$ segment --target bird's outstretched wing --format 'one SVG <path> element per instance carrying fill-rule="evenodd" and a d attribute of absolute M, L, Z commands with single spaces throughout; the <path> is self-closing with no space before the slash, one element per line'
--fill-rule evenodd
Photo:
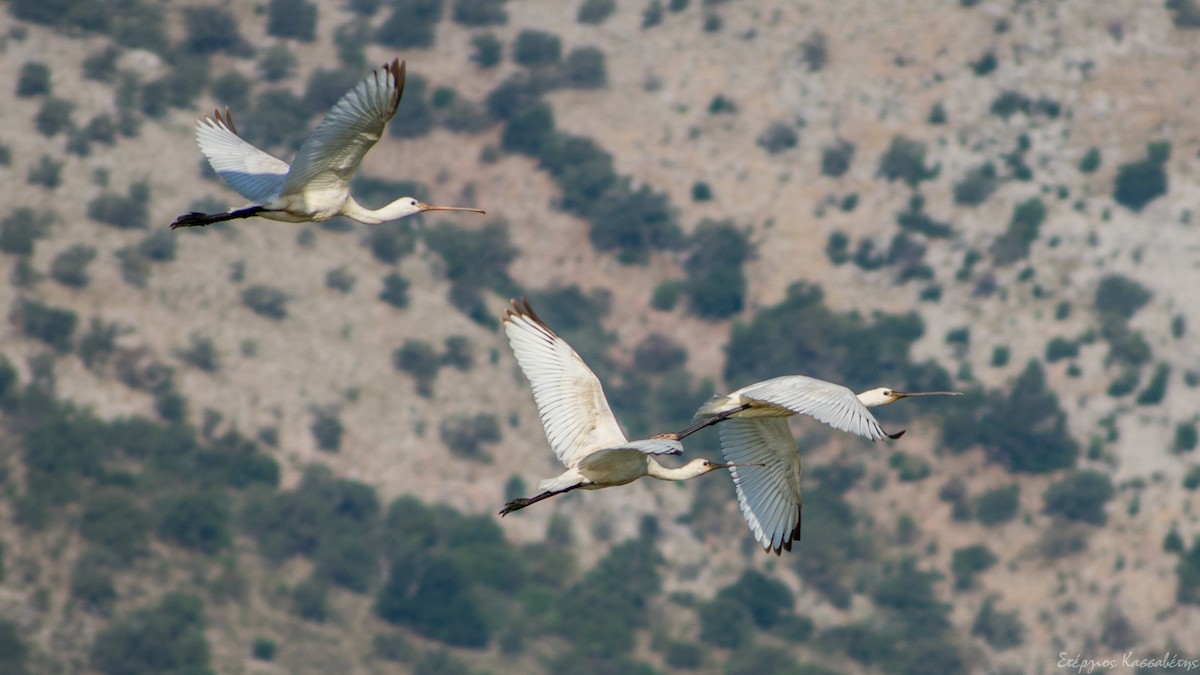
<path fill-rule="evenodd" d="M 526 301 L 514 302 L 503 318 L 504 329 L 519 365 L 531 384 L 536 404 L 550 444 L 557 458 L 568 468 L 574 467 L 582 457 L 597 449 L 625 447 L 648 443 L 669 444 L 665 439 L 651 439 L 630 444 L 621 430 L 606 399 L 600 382 L 575 351 L 540 320 Z"/>
<path fill-rule="evenodd" d="M 872 440 L 881 440 L 890 437 L 854 392 L 845 386 L 801 375 L 779 377 L 753 384 L 738 390 L 735 394 L 747 399 L 786 409 L 798 414 L 808 415 L 839 430 L 854 433 Z"/>
<path fill-rule="evenodd" d="M 405 64 L 396 60 L 372 72 L 338 101 L 300 147 L 284 182 L 283 194 L 296 194 L 309 190 L 348 191 L 348 182 L 369 149 L 380 139 L 387 123 L 395 113 L 401 99 L 405 78 Z"/>
<path fill-rule="evenodd" d="M 223 114 L 218 110 L 198 122 L 196 128 L 196 142 L 216 173 L 224 179 L 242 195 L 256 204 L 265 204 L 279 194 L 289 167 L 287 163 L 259 149 L 238 136 L 228 109 Z"/>
<path fill-rule="evenodd" d="M 793 540 L 799 540 L 801 533 L 801 464 L 799 454 L 785 417 L 741 418 L 724 420 L 718 427 L 722 452 L 726 462 L 733 464 L 759 464 L 763 466 L 735 466 L 730 469 L 735 485 L 740 509 L 757 541 L 767 550 L 780 554 L 781 550 L 791 550 Z"/>
<path fill-rule="evenodd" d="M 590 453 L 580 458 L 577 467 L 581 471 L 590 470 L 604 472 L 608 466 L 614 468 L 633 462 L 644 462 L 645 455 L 677 455 L 682 453 L 683 449 L 682 445 L 679 441 L 662 439 L 645 439 L 647 440 L 631 441 L 618 448 L 608 448 Z"/>

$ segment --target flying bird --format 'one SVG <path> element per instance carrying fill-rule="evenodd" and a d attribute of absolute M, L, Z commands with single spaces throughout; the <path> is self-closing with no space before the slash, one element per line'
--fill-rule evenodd
<path fill-rule="evenodd" d="M 527 301 L 514 301 L 501 321 L 519 366 L 530 381 L 536 405 L 552 450 L 567 469 L 560 476 L 539 481 L 535 497 L 511 499 L 498 514 L 502 516 L 553 496 L 577 489 L 597 489 L 626 484 L 645 476 L 663 480 L 687 480 L 731 465 L 696 459 L 677 469 L 660 465 L 654 456 L 682 454 L 682 444 L 670 434 L 630 441 L 623 433 L 607 401 L 599 380 L 576 352 L 537 316 Z"/>
<path fill-rule="evenodd" d="M 886 405 L 906 397 L 934 395 L 961 395 L 961 392 L 899 392 L 884 386 L 856 394 L 845 386 L 795 374 L 748 385 L 727 395 L 715 396 L 698 410 L 695 423 L 683 431 L 663 437 L 678 440 L 717 422 L 723 457 L 730 463 L 740 509 L 758 544 L 779 555 L 783 549 L 790 551 L 794 540 L 801 539 L 801 457 L 785 418 L 798 414 L 806 414 L 837 429 L 854 433 L 873 440 L 898 438 L 905 432 L 886 433 L 867 408 Z"/>
<path fill-rule="evenodd" d="M 218 110 L 197 123 L 196 142 L 214 170 L 251 203 L 238 209 L 216 214 L 190 212 L 177 217 L 169 228 L 204 226 L 212 223 L 255 216 L 287 222 L 321 222 L 340 215 L 368 224 L 377 224 L 427 211 L 466 211 L 485 213 L 481 209 L 429 205 L 411 197 L 402 197 L 379 209 L 370 209 L 357 202 L 349 193 L 349 182 L 364 156 L 379 139 L 399 105 L 405 81 L 405 64 L 396 59 L 374 71 L 340 99 L 303 143 L 291 165 L 253 146 L 238 135 L 228 109 L 223 114 Z"/>

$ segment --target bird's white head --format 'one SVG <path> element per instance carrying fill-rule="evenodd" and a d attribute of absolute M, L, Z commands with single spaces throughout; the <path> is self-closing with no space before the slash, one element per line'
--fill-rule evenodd
<path fill-rule="evenodd" d="M 376 211 L 365 211 L 365 217 L 357 217 L 364 222 L 376 222 L 381 223 L 429 211 L 465 211 L 483 214 L 484 210 L 475 208 L 433 205 L 426 204 L 413 197 L 403 197 Z"/>
<path fill-rule="evenodd" d="M 922 392 L 902 392 L 886 387 L 880 387 L 863 392 L 857 395 L 864 406 L 871 407 L 886 405 L 906 397 L 937 395 L 960 396 L 963 392 L 944 391 Z"/>

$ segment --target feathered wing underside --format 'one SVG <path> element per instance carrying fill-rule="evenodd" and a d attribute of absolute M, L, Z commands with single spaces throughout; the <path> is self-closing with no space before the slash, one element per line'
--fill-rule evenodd
<path fill-rule="evenodd" d="M 727 419 L 718 425 L 721 448 L 726 462 L 733 464 L 760 464 L 764 466 L 735 466 L 730 469 L 735 485 L 740 509 L 756 540 L 767 550 L 780 554 L 781 550 L 791 550 L 793 540 L 799 540 L 801 529 L 801 465 L 799 453 L 785 418 L 772 417 L 756 418 L 735 418 Z"/>
<path fill-rule="evenodd" d="M 405 64 L 394 61 L 374 71 L 340 99 L 303 143 L 299 150 L 283 185 L 283 194 L 298 194 L 309 190 L 348 191 L 349 180 L 370 148 L 380 139 L 387 123 L 395 113 L 401 98 L 405 76 Z"/>
<path fill-rule="evenodd" d="M 736 392 L 743 398 L 785 408 L 799 414 L 808 415 L 839 430 L 854 433 L 872 440 L 880 440 L 889 437 L 867 408 L 850 389 L 844 386 L 809 377 L 796 375 L 780 377 L 750 385 Z"/>
<path fill-rule="evenodd" d="M 259 149 L 238 136 L 227 109 L 223 115 L 218 109 L 214 114 L 199 121 L 196 128 L 196 141 L 215 172 L 246 198 L 256 204 L 267 204 L 279 194 L 289 167 L 287 163 Z"/>
<path fill-rule="evenodd" d="M 581 458 L 595 450 L 606 448 L 632 447 L 621 430 L 604 395 L 600 382 L 575 351 L 539 319 L 526 302 L 514 302 L 503 320 L 505 331 L 518 363 L 531 384 L 536 404 L 550 444 L 557 458 L 568 468 L 575 467 Z"/>
<path fill-rule="evenodd" d="M 608 467 L 631 461 L 643 461 L 646 455 L 680 455 L 684 449 L 679 441 L 660 439 L 651 439 L 642 441 L 632 441 L 619 448 L 607 448 L 593 452 L 581 458 L 576 467 L 580 471 L 602 470 Z"/>

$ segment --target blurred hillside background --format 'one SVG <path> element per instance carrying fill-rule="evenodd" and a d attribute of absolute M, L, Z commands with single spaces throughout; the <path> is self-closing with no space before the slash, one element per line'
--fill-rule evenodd
<path fill-rule="evenodd" d="M 1200 6 L 1195 0 L 910 0 L 895 3 L 684 0 L 185 0 L 8 0 L 0 10 L 0 176 L 7 185 L 0 213 L 0 308 L 0 671 L 7 673 L 854 673 L 1057 672 L 1061 652 L 1087 659 L 1200 655 L 1200 526 L 1195 513 L 1200 370 L 1197 205 Z M 563 496 L 500 520 L 495 511 L 559 470 L 497 321 L 509 298 L 523 295 L 595 367 L 626 430 L 635 436 L 680 429 L 709 395 L 780 374 L 803 373 L 862 388 L 963 389 L 963 399 L 913 400 L 878 411 L 885 428 L 906 436 L 874 445 L 807 420 L 793 421 L 806 468 L 803 540 L 780 558 L 759 551 L 738 511 L 727 474 Z M 196 118 L 228 105 L 243 136 L 286 160 L 333 102 L 371 70 L 397 56 L 409 66 L 402 107 L 354 181 L 355 196 L 373 208 L 402 195 L 487 209 L 488 216 L 416 217 L 375 227 L 344 221 L 301 226 L 254 219 L 171 233 L 175 215 L 243 203 L 206 165 L 192 138 Z M 688 439 L 687 456 L 720 456 L 712 430 Z"/>

